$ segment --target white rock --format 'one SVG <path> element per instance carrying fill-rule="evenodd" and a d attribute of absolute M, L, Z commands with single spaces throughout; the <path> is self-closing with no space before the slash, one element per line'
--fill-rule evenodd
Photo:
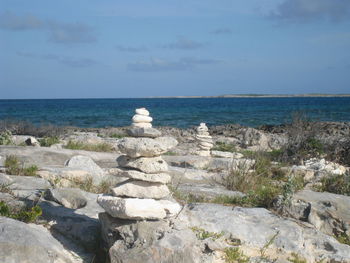
<path fill-rule="evenodd" d="M 137 114 L 133 116 L 132 121 L 135 123 L 151 123 L 153 119 L 152 117 L 148 116 L 146 116 Z"/>
<path fill-rule="evenodd" d="M 214 146 L 212 145 L 214 144 L 205 142 L 201 142 L 200 141 L 199 146 L 207 147 L 211 147 L 210 148 Z"/>
<path fill-rule="evenodd" d="M 81 155 L 77 155 L 70 158 L 70 159 L 65 162 L 65 166 L 72 168 L 78 168 L 76 169 L 87 171 L 93 174 L 100 175 L 104 175 L 104 172 L 90 157 Z"/>
<path fill-rule="evenodd" d="M 112 192 L 114 196 L 126 197 L 143 198 L 161 199 L 166 197 L 169 196 L 170 192 L 167 186 L 163 184 L 159 183 L 150 182 L 142 181 L 128 181 L 120 184 L 113 188 L 112 187 Z"/>
<path fill-rule="evenodd" d="M 25 143 L 29 146 L 31 146 L 40 147 L 40 143 L 38 141 L 35 137 L 29 136 L 31 137 L 28 137 L 25 141 Z"/>
<path fill-rule="evenodd" d="M 139 108 L 135 110 L 136 114 L 147 116 L 149 116 L 149 111 L 145 108 Z"/>
<path fill-rule="evenodd" d="M 132 127 L 143 128 L 152 128 L 152 124 L 150 123 L 132 123 L 131 125 Z"/>
<path fill-rule="evenodd" d="M 166 173 L 162 173 L 148 174 L 134 170 L 131 170 L 127 171 L 123 171 L 125 172 L 121 173 L 121 176 L 131 178 L 136 180 L 140 180 L 150 182 L 156 182 L 160 183 L 165 184 L 169 183 L 171 181 L 171 177 L 170 175 Z"/>
<path fill-rule="evenodd" d="M 172 216 L 179 212 L 181 209 L 180 205 L 176 203 L 170 201 L 149 199 L 127 198 L 122 198 L 110 196 L 99 195 L 97 199 L 98 204 L 109 214 L 113 217 L 125 219 L 134 219 L 138 220 L 147 219 L 162 219 L 168 216 Z"/>
<path fill-rule="evenodd" d="M 139 128 L 135 127 L 137 128 L 132 128 L 127 130 L 128 135 L 132 136 L 133 137 L 147 137 L 154 138 L 159 137 L 161 136 L 161 132 L 158 130 L 154 128 Z"/>
<path fill-rule="evenodd" d="M 197 155 L 207 157 L 211 156 L 211 154 L 209 150 L 207 151 L 197 151 Z"/>
<path fill-rule="evenodd" d="M 233 158 L 233 153 L 229 152 L 217 151 L 211 151 L 212 156 L 216 157 L 225 158 Z"/>
<path fill-rule="evenodd" d="M 134 158 L 139 157 L 151 157 L 158 156 L 165 153 L 174 147 L 178 144 L 177 140 L 171 137 L 159 137 L 155 139 L 149 138 L 133 138 L 127 137 L 120 140 L 118 144 L 118 147 L 121 152 L 129 156 Z"/>
<path fill-rule="evenodd" d="M 159 173 L 168 171 L 168 166 L 166 162 L 160 157 L 154 157 L 146 158 L 148 157 L 132 158 L 125 155 L 124 155 L 117 157 L 117 161 L 120 167 L 132 168 L 143 172 L 152 174 L 155 173 Z"/>

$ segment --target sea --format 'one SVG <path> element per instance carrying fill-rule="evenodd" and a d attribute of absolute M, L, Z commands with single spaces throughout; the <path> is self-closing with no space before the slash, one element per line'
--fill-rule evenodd
<path fill-rule="evenodd" d="M 128 126 L 136 108 L 145 107 L 150 111 L 154 126 L 170 126 L 184 128 L 196 126 L 203 121 L 209 125 L 240 124 L 245 126 L 256 127 L 263 125 L 277 125 L 291 122 L 294 116 L 301 116 L 307 120 L 316 121 L 350 122 L 350 97 L 250 97 L 248 98 L 161 98 L 127 99 L 35 99 L 13 100 L 0 100 L 0 120 L 21 121 L 26 121 L 36 125 L 45 125 L 50 124 L 60 126 L 95 127 L 105 127 Z"/>

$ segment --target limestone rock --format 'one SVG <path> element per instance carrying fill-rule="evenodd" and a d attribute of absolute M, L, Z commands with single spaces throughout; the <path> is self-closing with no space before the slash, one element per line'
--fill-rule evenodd
<path fill-rule="evenodd" d="M 149 116 L 150 113 L 149 112 L 146 108 L 139 108 L 135 110 L 136 114 L 147 116 Z"/>
<path fill-rule="evenodd" d="M 99 175 L 104 175 L 104 171 L 93 161 L 90 157 L 81 155 L 77 155 L 70 158 L 70 159 L 66 161 L 65 166 L 72 168 L 78 168 L 76 169 L 87 171 L 94 174 Z"/>
<path fill-rule="evenodd" d="M 162 200 L 147 199 L 129 198 L 121 198 L 117 197 L 100 195 L 97 199 L 98 204 L 109 214 L 114 217 L 126 219 L 134 219 L 138 220 L 149 219 L 162 219 L 168 216 L 172 216 L 179 212 L 181 208 L 179 204 L 170 201 Z"/>
<path fill-rule="evenodd" d="M 121 173 L 121 176 L 127 177 L 132 179 L 145 181 L 150 182 L 160 183 L 165 184 L 169 183 L 171 181 L 171 177 L 169 174 L 165 173 L 148 174 L 134 170 L 129 170 Z"/>
<path fill-rule="evenodd" d="M 83 262 L 82 258 L 72 255 L 59 241 L 54 238 L 46 228 L 40 225 L 28 224 L 5 217 L 0 217 L 0 227 L 1 231 L 0 240 L 0 262 L 5 263 L 13 263 L 17 262 L 26 263 L 32 262 L 41 263 L 55 262 L 56 263 L 74 263 Z"/>
<path fill-rule="evenodd" d="M 113 195 L 116 196 L 123 197 L 146 198 L 159 199 L 167 197 L 170 193 L 170 192 L 167 186 L 163 184 L 159 183 L 150 182 L 142 181 L 128 181 L 120 184 L 113 188 L 112 189 Z"/>
<path fill-rule="evenodd" d="M 29 146 L 41 147 L 40 146 L 40 144 L 37 139 L 31 136 L 29 137 L 25 140 L 25 143 Z"/>
<path fill-rule="evenodd" d="M 45 198 L 48 200 L 54 201 L 62 205 L 67 208 L 76 209 L 82 208 L 82 207 L 86 206 L 87 202 L 86 198 L 82 195 L 81 190 L 76 188 L 56 188 L 54 189 L 49 189 L 45 194 Z"/>
<path fill-rule="evenodd" d="M 171 137 L 159 137 L 155 139 L 149 138 L 132 138 L 128 137 L 130 138 L 125 138 L 121 139 L 118 145 L 119 150 L 123 153 L 133 158 L 142 157 L 151 157 L 158 156 L 168 151 L 177 145 L 177 141 Z"/>
<path fill-rule="evenodd" d="M 154 138 L 159 137 L 161 136 L 161 132 L 158 130 L 154 128 L 139 128 L 135 127 L 137 128 L 132 128 L 127 130 L 128 135 L 135 137 L 147 137 Z"/>
<path fill-rule="evenodd" d="M 132 125 L 132 127 L 141 128 L 152 128 L 152 124 L 150 123 L 132 123 L 131 127 Z"/>
<path fill-rule="evenodd" d="M 141 171 L 145 173 L 158 173 L 165 172 L 168 170 L 168 166 L 166 162 L 160 157 L 156 157 L 148 158 L 144 157 L 136 158 L 131 158 L 125 155 L 123 155 L 117 158 L 117 160 L 119 166 L 128 168 L 132 168 Z"/>
<path fill-rule="evenodd" d="M 151 123 L 153 119 L 152 117 L 138 114 L 137 114 L 133 116 L 132 121 L 135 123 Z"/>

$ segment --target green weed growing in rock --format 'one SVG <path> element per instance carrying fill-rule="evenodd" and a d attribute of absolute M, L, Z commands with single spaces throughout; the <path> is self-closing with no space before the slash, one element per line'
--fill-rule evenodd
<path fill-rule="evenodd" d="M 12 133 L 10 131 L 6 130 L 1 133 L 0 134 L 0 145 L 8 145 L 13 144 L 12 139 Z"/>
<path fill-rule="evenodd" d="M 212 150 L 216 151 L 231 152 L 236 152 L 236 148 L 235 145 L 231 144 L 229 144 L 222 142 L 216 142 L 216 143 L 212 149 Z"/>
<path fill-rule="evenodd" d="M 40 146 L 47 147 L 49 147 L 55 144 L 61 143 L 60 142 L 60 141 L 58 137 L 56 136 L 52 136 L 54 137 L 45 137 L 41 139 L 38 140 L 40 144 Z"/>
<path fill-rule="evenodd" d="M 344 195 L 350 196 L 350 176 L 346 174 L 342 175 L 330 175 L 326 176 L 321 179 L 321 185 L 317 187 L 316 188 L 315 190 L 322 192 L 327 192 Z"/>
<path fill-rule="evenodd" d="M 6 169 L 6 173 L 11 175 L 24 176 L 37 176 L 38 167 L 36 165 L 32 165 L 28 167 L 24 167 L 19 160 L 15 155 L 10 155 L 6 157 L 4 165 Z"/>
<path fill-rule="evenodd" d="M 104 143 L 92 144 L 88 144 L 79 142 L 71 141 L 71 140 L 63 147 L 67 149 L 78 150 L 82 150 L 100 152 L 113 152 L 113 148 L 110 144 Z"/>
<path fill-rule="evenodd" d="M 292 262 L 293 263 L 307 263 L 307 261 L 306 260 L 295 253 L 292 253 L 291 256 L 293 257 L 289 258 L 288 257 L 288 261 Z"/>
<path fill-rule="evenodd" d="M 211 238 L 212 240 L 216 240 L 223 236 L 224 234 L 223 232 L 219 233 L 211 232 L 207 231 L 204 229 L 196 227 L 191 227 L 191 229 L 194 233 L 195 232 L 197 238 L 201 240 L 206 240 L 204 239 Z"/>
<path fill-rule="evenodd" d="M 250 259 L 242 252 L 240 250 L 238 247 L 229 247 L 231 248 L 227 248 L 224 250 L 225 258 L 225 262 L 228 263 L 248 263 Z"/>
<path fill-rule="evenodd" d="M 350 246 L 350 236 L 348 235 L 344 232 L 342 233 L 341 233 L 335 236 L 335 237 L 338 241 L 340 243 L 345 244 Z"/>
<path fill-rule="evenodd" d="M 119 139 L 126 137 L 127 135 L 123 133 L 114 133 L 110 135 L 107 137 Z"/>
<path fill-rule="evenodd" d="M 37 205 L 33 207 L 29 208 L 22 209 L 19 211 L 12 211 L 10 207 L 4 202 L 0 200 L 0 216 L 4 216 L 27 223 L 36 221 L 38 217 L 42 215 L 42 209 L 38 206 Z"/>
<path fill-rule="evenodd" d="M 11 190 L 9 186 L 11 185 L 11 183 L 9 184 L 0 184 L 0 192 L 3 193 L 7 193 L 13 195 L 13 191 Z"/>

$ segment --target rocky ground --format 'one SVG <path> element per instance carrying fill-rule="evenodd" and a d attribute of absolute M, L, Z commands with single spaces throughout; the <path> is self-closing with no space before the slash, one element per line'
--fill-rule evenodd
<path fill-rule="evenodd" d="M 271 127 L 266 126 L 256 129 L 234 125 L 208 127 L 215 143 L 211 157 L 196 156 L 197 144 L 195 137 L 195 129 L 159 128 L 163 134 L 177 139 L 179 143 L 176 147 L 162 156 L 169 165 L 172 195 L 182 206 L 182 210 L 176 217 L 155 221 L 121 220 L 110 216 L 95 202 L 99 193 L 109 193 L 111 187 L 128 179 L 123 176 L 123 170 L 116 161 L 121 154 L 117 142 L 127 135 L 125 128 L 84 129 L 71 128 L 53 136 L 39 137 L 35 133 L 16 135 L 2 133 L 0 139 L 0 175 L 0 262 L 110 262 L 115 263 L 172 262 L 350 262 L 350 206 L 349 151 L 350 125 L 346 123 L 319 123 L 315 124 L 299 123 L 298 125 Z"/>

